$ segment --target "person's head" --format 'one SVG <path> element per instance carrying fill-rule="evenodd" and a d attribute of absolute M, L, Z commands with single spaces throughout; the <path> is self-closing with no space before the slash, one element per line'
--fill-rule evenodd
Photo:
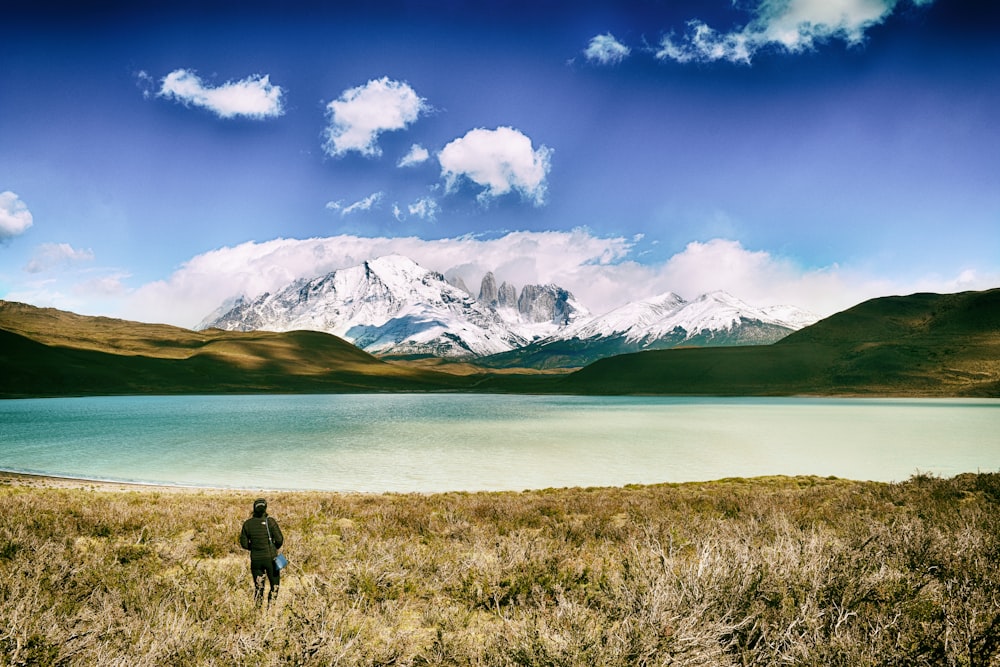
<path fill-rule="evenodd" d="M 259 517 L 265 514 L 267 507 L 267 500 L 263 498 L 259 498 L 254 501 L 253 506 L 253 515 Z"/>

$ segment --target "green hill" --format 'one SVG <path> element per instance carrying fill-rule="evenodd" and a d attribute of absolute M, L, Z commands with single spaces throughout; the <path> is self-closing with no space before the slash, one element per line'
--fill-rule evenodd
<path fill-rule="evenodd" d="M 872 299 L 767 346 L 672 349 L 629 354 L 603 359 L 571 374 L 542 374 L 528 370 L 492 371 L 465 364 L 448 373 L 449 365 L 381 360 L 334 336 L 306 330 L 286 333 L 201 331 L 76 314 L 0 301 L 0 397 L 154 393 L 444 391 L 515 393 L 718 395 L 779 395 L 1000 396 L 1000 289 L 947 295 L 927 294 Z"/>
<path fill-rule="evenodd" d="M 814 324 L 770 346 L 689 349 L 647 352 L 604 359 L 564 378 L 563 389 L 575 393 L 612 394 L 784 395 L 801 394 L 838 395 L 1000 396 L 1000 288 L 987 291 L 944 295 L 924 294 L 873 299 Z"/>
<path fill-rule="evenodd" d="M 79 315 L 0 300 L 0 397 L 108 394 L 258 392 L 325 392 L 456 389 L 470 381 L 454 375 L 383 362 L 335 336 L 306 330 L 284 333 L 259 332 L 193 331 L 177 327 Z"/>

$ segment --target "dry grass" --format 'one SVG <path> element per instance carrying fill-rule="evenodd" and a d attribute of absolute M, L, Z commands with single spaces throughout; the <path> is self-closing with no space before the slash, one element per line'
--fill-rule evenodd
<path fill-rule="evenodd" d="M 948 479 L 919 476 L 899 485 L 812 478 L 781 478 L 614 489 L 577 489 L 515 493 L 368 496 L 309 493 L 271 494 L 269 503 L 285 534 L 290 561 L 278 603 L 262 613 L 253 608 L 247 559 L 235 540 L 254 493 L 41 488 L 15 482 L 0 485 L 0 664 L 127 665 L 965 665 L 1000 665 L 1000 474 L 977 474 Z"/>

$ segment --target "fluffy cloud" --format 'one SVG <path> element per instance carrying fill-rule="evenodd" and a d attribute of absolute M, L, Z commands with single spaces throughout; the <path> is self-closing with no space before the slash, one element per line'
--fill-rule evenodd
<path fill-rule="evenodd" d="M 765 47 L 774 47 L 793 53 L 812 49 L 818 43 L 833 39 L 841 39 L 852 45 L 863 41 L 866 31 L 884 21 L 899 4 L 899 0 L 760 0 L 755 9 L 753 20 L 742 28 L 728 32 L 719 32 L 698 19 L 688 21 L 688 33 L 681 40 L 672 35 L 663 38 L 656 56 L 663 60 L 674 60 L 678 62 L 708 62 L 722 60 L 738 63 L 749 63 L 756 52 Z M 932 0 L 910 0 L 916 5 L 929 5 Z"/>
<path fill-rule="evenodd" d="M 510 127 L 500 127 L 493 130 L 475 129 L 447 144 L 438 155 L 448 192 L 454 191 L 459 181 L 465 178 L 485 188 L 479 196 L 480 201 L 484 203 L 515 190 L 536 205 L 543 205 L 547 186 L 546 177 L 550 168 L 551 149 L 541 145 L 537 150 L 533 149 L 531 139 L 519 131 Z"/>
<path fill-rule="evenodd" d="M 340 97 L 326 106 L 330 122 L 325 132 L 326 140 L 323 148 L 330 156 L 341 157 L 352 150 L 369 157 L 381 156 L 381 149 L 377 144 L 378 137 L 382 132 L 404 129 L 417 120 L 420 114 L 428 109 L 426 102 L 407 84 L 384 77 L 344 91 Z"/>
<path fill-rule="evenodd" d="M 592 38 L 588 46 L 584 51 L 584 55 L 589 61 L 604 65 L 612 65 L 621 63 L 631 53 L 631 49 L 617 40 L 610 32 L 602 35 L 598 35 Z"/>
<path fill-rule="evenodd" d="M 87 249 L 76 249 L 66 243 L 46 243 L 37 248 L 32 258 L 24 268 L 27 273 L 39 273 L 63 265 L 67 265 L 85 261 L 90 261 L 94 259 L 94 251 Z"/>
<path fill-rule="evenodd" d="M 4 241 L 24 233 L 33 223 L 33 217 L 26 205 L 13 191 L 0 192 L 0 242 Z"/>
<path fill-rule="evenodd" d="M 192 70 L 178 69 L 168 74 L 162 81 L 159 96 L 175 99 L 183 103 L 206 108 L 222 118 L 229 118 L 240 116 L 256 119 L 261 119 L 280 116 L 284 113 L 282 101 L 283 90 L 279 86 L 271 85 L 268 75 L 254 75 L 240 81 L 226 83 L 217 87 L 207 86 Z"/>
<path fill-rule="evenodd" d="M 381 191 L 372 194 L 362 199 L 345 206 L 342 201 L 331 201 L 326 204 L 327 210 L 339 211 L 342 217 L 359 212 L 365 211 L 369 211 L 378 206 L 385 194 Z"/>
<path fill-rule="evenodd" d="M 430 158 L 430 154 L 428 150 L 419 144 L 413 144 L 407 154 L 398 161 L 397 166 L 404 167 L 416 166 L 425 162 Z"/>

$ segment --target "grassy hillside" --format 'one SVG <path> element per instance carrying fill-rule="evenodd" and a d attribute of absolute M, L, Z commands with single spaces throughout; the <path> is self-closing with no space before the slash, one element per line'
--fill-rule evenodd
<path fill-rule="evenodd" d="M 640 353 L 601 360 L 565 378 L 564 390 L 583 393 L 757 395 L 825 394 L 956 396 L 1000 397 L 1000 289 L 948 295 L 926 294 L 874 299 L 812 325 L 772 345 L 759 347 L 688 349 Z"/>
<path fill-rule="evenodd" d="M 237 545 L 238 530 L 257 493 L 45 488 L 0 483 L 0 665 L 446 665 L 450 666 L 633 665 L 1000 665 L 1000 474 L 971 474 L 949 479 L 918 476 L 900 485 L 813 478 L 773 478 L 612 489 L 573 489 L 512 493 L 371 496 L 311 493 L 269 493 L 269 508 L 282 527 L 291 564 L 282 577 L 281 593 L 271 609 L 254 610 L 247 556 Z"/>
<path fill-rule="evenodd" d="M 96 394 L 258 392 L 439 391 L 612 394 L 793 395 L 1000 396 L 1000 289 L 948 295 L 926 294 L 875 299 L 835 315 L 768 346 L 690 348 L 626 354 L 601 360 L 573 373 L 545 373 L 524 369 L 489 370 L 470 364 L 381 360 L 332 335 L 303 331 L 286 333 L 202 331 L 85 316 L 0 301 L 0 397 Z M 559 355 L 572 355 L 572 348 L 559 351 Z"/>
<path fill-rule="evenodd" d="M 307 331 L 283 333 L 257 332 L 194 331 L 165 325 L 152 325 L 100 317 L 88 317 L 51 309 L 0 301 L 0 396 L 150 393 L 264 392 L 423 390 L 452 388 L 465 382 L 454 375 L 383 362 L 335 336 Z"/>

